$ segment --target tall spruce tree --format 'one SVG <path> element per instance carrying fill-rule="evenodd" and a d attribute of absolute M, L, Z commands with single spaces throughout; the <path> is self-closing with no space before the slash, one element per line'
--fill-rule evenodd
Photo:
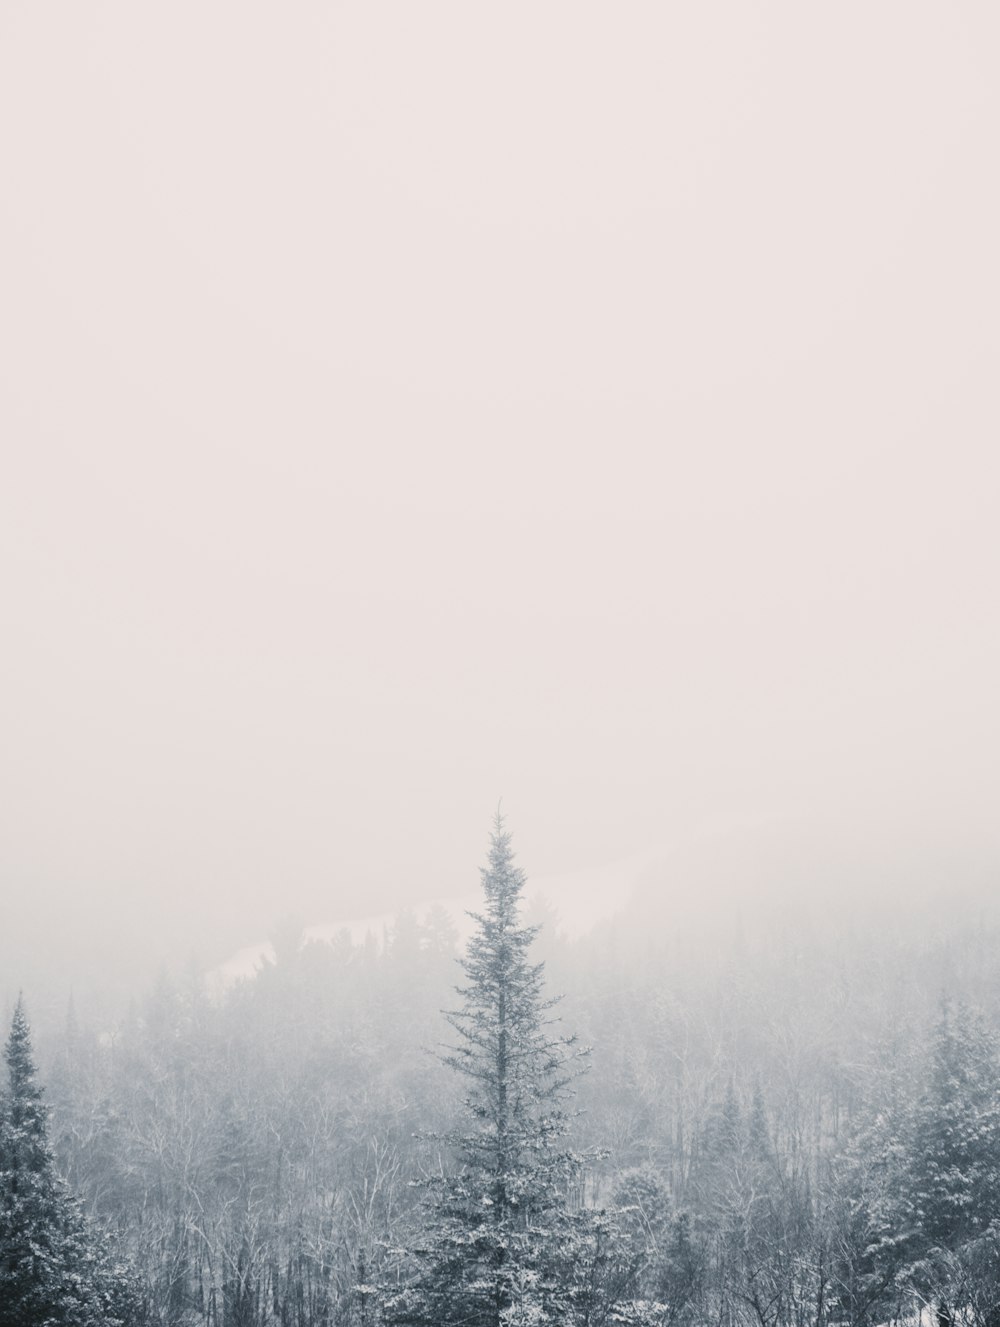
<path fill-rule="evenodd" d="M 407 1285 L 385 1305 L 390 1322 L 433 1327 L 526 1327 L 530 1324 L 597 1324 L 608 1320 L 613 1302 L 625 1312 L 617 1321 L 641 1323 L 643 1306 L 627 1303 L 629 1262 L 612 1215 L 588 1211 L 579 1203 L 585 1161 L 568 1148 L 567 1098 L 585 1052 L 561 1032 L 543 988 L 543 964 L 531 962 L 530 947 L 538 928 L 522 924 L 518 913 L 526 878 L 514 861 L 510 837 L 498 812 L 492 833 L 487 866 L 481 872 L 484 903 L 462 964 L 467 982 L 458 989 L 463 1007 L 448 1015 L 458 1042 L 443 1061 L 467 1080 L 467 1128 L 445 1137 L 456 1163 L 452 1172 L 428 1181 L 427 1224 L 409 1251 L 415 1269 Z"/>
<path fill-rule="evenodd" d="M 911 1248 L 918 1255 L 907 1277 L 918 1298 L 935 1302 L 938 1323 L 947 1324 L 968 1307 L 971 1285 L 982 1283 L 995 1259 L 991 1249 L 1000 1231 L 1000 1064 L 996 1035 L 979 1015 L 961 1004 L 954 1007 L 945 1002 L 935 1031 L 924 1089 L 914 1105 L 908 1171 L 904 1178 L 901 1219 L 911 1230 Z M 966 1263 L 979 1268 L 971 1277 Z"/>
<path fill-rule="evenodd" d="M 913 1218 L 926 1246 L 954 1250 L 983 1231 L 1000 1210 L 1000 1069 L 996 1037 L 982 1018 L 961 1004 L 954 1007 L 944 1003 L 935 1032 L 925 1087 L 915 1106 L 909 1182 L 909 1195 Z"/>
<path fill-rule="evenodd" d="M 56 1171 L 47 1135 L 47 1112 L 37 1080 L 28 1024 L 21 999 L 17 1002 L 4 1055 L 9 1073 L 9 1091 L 0 1101 L 0 1327 L 110 1327 L 138 1321 L 139 1299 L 128 1273 L 112 1264 L 102 1241 L 88 1226 Z"/>

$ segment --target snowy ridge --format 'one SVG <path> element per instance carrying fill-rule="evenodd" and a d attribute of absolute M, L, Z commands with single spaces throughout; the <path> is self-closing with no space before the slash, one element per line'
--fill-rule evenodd
<path fill-rule="evenodd" d="M 618 914 L 633 895 L 641 874 L 660 858 L 659 854 L 644 853 L 601 867 L 529 880 L 524 895 L 526 912 L 541 908 L 554 913 L 557 929 L 570 940 L 578 939 Z M 382 946 L 400 914 L 407 912 L 422 924 L 436 911 L 444 912 L 455 928 L 459 944 L 464 945 L 474 928 L 469 915 L 482 905 L 478 891 L 465 894 L 424 900 L 405 909 L 308 926 L 303 931 L 304 942 L 332 943 L 346 933 L 354 946 Z M 240 949 L 210 974 L 211 984 L 223 989 L 237 981 L 252 978 L 265 962 L 274 961 L 274 948 L 270 941 L 263 941 Z"/>

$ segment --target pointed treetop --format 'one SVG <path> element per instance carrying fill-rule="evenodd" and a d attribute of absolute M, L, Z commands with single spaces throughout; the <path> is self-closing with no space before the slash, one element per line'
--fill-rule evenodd
<path fill-rule="evenodd" d="M 4 1057 L 10 1071 L 12 1092 L 16 1095 L 23 1089 L 32 1085 L 36 1070 L 32 1052 L 30 1030 L 24 1006 L 23 994 L 19 994 L 18 1000 L 13 1014 L 10 1031 L 4 1053 Z"/>
<path fill-rule="evenodd" d="M 43 1092 L 36 1079 L 36 1068 L 32 1051 L 30 1029 L 24 1007 L 23 997 L 19 997 L 4 1052 L 4 1058 L 8 1067 L 10 1088 L 6 1106 L 6 1125 L 20 1136 L 23 1148 L 22 1163 L 32 1173 L 47 1174 L 52 1164 L 46 1137 L 48 1111 L 43 1103 Z"/>
<path fill-rule="evenodd" d="M 525 873 L 515 865 L 511 843 L 512 835 L 506 828 L 505 820 L 498 804 L 491 832 L 487 866 L 480 868 L 483 890 L 491 912 L 499 909 L 509 916 L 516 911 L 526 879 Z"/>

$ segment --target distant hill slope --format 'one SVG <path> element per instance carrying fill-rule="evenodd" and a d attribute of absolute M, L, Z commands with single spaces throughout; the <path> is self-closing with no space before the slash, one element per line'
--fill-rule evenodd
<path fill-rule="evenodd" d="M 529 880 L 525 892 L 526 911 L 552 921 L 568 939 L 578 939 L 622 912 L 633 899 L 642 879 L 665 855 L 647 852 L 605 866 Z M 404 909 L 304 926 L 303 942 L 330 943 L 346 933 L 354 945 L 373 943 L 379 947 Z M 404 910 L 423 924 L 436 908 L 444 912 L 454 927 L 459 944 L 464 944 L 473 927 L 468 914 L 481 906 L 480 894 L 473 892 L 460 895 L 423 900 Z M 272 941 L 261 941 L 238 950 L 211 972 L 212 983 L 224 987 L 235 981 L 252 977 L 264 961 L 275 959 Z"/>

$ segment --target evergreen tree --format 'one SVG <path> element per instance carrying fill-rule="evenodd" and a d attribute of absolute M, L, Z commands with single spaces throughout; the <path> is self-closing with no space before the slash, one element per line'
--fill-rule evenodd
<path fill-rule="evenodd" d="M 964 1263 L 969 1252 L 974 1264 L 990 1243 L 982 1238 L 996 1219 L 1000 1198 L 1000 1072 L 996 1036 L 976 1014 L 961 1005 L 952 1009 L 946 1002 L 942 1008 L 932 1048 L 927 1085 L 915 1105 L 908 1167 L 905 1215 L 911 1224 L 917 1259 L 910 1270 L 909 1281 L 919 1298 L 936 1303 L 937 1318 L 942 1324 L 952 1322 L 954 1309 L 966 1307 L 969 1280 Z"/>
<path fill-rule="evenodd" d="M 110 1327 L 138 1320 L 138 1297 L 124 1270 L 113 1268 L 104 1246 L 88 1228 L 78 1208 L 55 1171 L 47 1134 L 47 1111 L 37 1082 L 28 1023 L 20 999 L 14 1014 L 4 1056 L 9 1072 L 9 1090 L 0 1107 L 0 1327 Z"/>
<path fill-rule="evenodd" d="M 567 1148 L 567 1094 L 581 1054 L 571 1037 L 561 1035 L 543 992 L 543 964 L 532 962 L 529 951 L 537 928 L 521 924 L 518 912 L 526 877 L 515 865 L 509 836 L 498 813 L 482 878 L 484 905 L 462 964 L 467 981 L 459 990 L 464 1007 L 448 1016 L 458 1041 L 444 1062 L 467 1080 L 467 1130 L 446 1137 L 458 1161 L 457 1170 L 430 1182 L 428 1219 L 424 1234 L 409 1251 L 416 1268 L 406 1288 L 386 1305 L 390 1322 L 436 1327 L 525 1327 L 529 1324 L 600 1322 L 606 1320 L 611 1296 L 623 1286 L 622 1242 L 609 1215 L 584 1211 L 578 1201 L 584 1161 Z"/>
<path fill-rule="evenodd" d="M 995 1037 L 980 1018 L 961 1005 L 954 1009 L 945 1004 L 942 1009 L 933 1044 L 927 1085 L 916 1106 L 910 1172 L 910 1198 L 913 1214 L 927 1246 L 954 1249 L 986 1228 L 996 1213 L 1000 1195 L 1000 1074 Z"/>

